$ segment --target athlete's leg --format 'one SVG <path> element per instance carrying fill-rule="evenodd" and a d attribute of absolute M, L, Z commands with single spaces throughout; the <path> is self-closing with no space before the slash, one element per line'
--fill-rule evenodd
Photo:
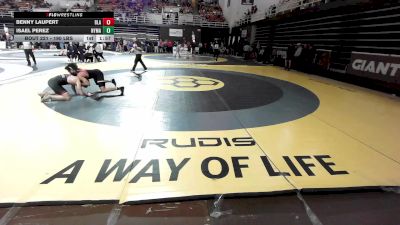
<path fill-rule="evenodd" d="M 48 93 L 43 96 L 42 98 L 42 102 L 53 101 L 68 101 L 72 98 L 71 97 L 68 92 L 65 92 L 61 94 L 48 94 Z"/>
<path fill-rule="evenodd" d="M 100 93 L 107 93 L 108 92 L 119 90 L 122 92 L 120 94 L 121 96 L 124 95 L 124 88 L 123 86 L 119 87 L 113 86 L 115 87 L 107 87 L 106 88 L 105 83 L 99 83 L 99 87 L 101 91 Z M 97 94 L 100 92 L 96 92 L 98 93 L 94 93 Z"/>

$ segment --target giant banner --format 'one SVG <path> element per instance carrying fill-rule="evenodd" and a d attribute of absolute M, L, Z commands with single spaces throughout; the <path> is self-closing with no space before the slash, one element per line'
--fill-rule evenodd
<path fill-rule="evenodd" d="M 375 54 L 371 53 L 367 53 L 353 52 L 351 57 L 351 61 L 347 69 L 347 73 L 355 75 L 388 82 L 391 83 L 400 83 L 400 56 L 395 55 Z"/>

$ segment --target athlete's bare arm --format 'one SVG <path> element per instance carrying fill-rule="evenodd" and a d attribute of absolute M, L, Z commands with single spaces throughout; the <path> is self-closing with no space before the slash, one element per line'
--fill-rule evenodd
<path fill-rule="evenodd" d="M 80 76 L 78 76 L 79 80 L 80 80 L 81 84 L 83 87 L 87 87 L 90 86 L 90 83 L 87 78 Z"/>
<path fill-rule="evenodd" d="M 78 77 L 88 78 L 89 76 L 88 72 L 86 71 L 88 70 L 80 69 L 77 74 Z"/>
<path fill-rule="evenodd" d="M 82 86 L 82 84 L 79 78 L 71 76 L 70 76 L 67 78 L 68 82 L 69 83 L 75 87 L 76 88 L 72 88 L 75 89 L 76 93 L 79 95 L 86 96 L 90 96 L 84 92 Z"/>

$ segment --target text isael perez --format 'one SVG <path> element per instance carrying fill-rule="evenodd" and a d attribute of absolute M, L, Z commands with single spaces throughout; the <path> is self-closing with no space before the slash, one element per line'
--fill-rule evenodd
<path fill-rule="evenodd" d="M 50 28 L 15 28 L 15 33 L 18 34 L 46 34 L 50 33 Z"/>

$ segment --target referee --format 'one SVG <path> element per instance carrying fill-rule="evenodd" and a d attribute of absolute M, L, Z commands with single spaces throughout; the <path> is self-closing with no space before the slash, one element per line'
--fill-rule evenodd
<path fill-rule="evenodd" d="M 138 43 L 140 42 L 136 41 L 133 46 L 132 50 L 133 50 L 136 56 L 135 57 L 135 61 L 132 69 L 131 72 L 135 72 L 135 68 L 136 68 L 138 62 L 140 62 L 144 69 L 144 71 L 147 71 L 147 68 L 145 64 L 143 63 L 142 58 L 143 49 L 139 46 L 138 47 Z"/>
<path fill-rule="evenodd" d="M 35 67 L 36 66 L 36 62 L 35 57 L 32 50 L 32 43 L 30 42 L 23 42 L 23 47 L 27 62 L 28 62 L 28 66 L 31 66 L 30 58 L 29 57 L 31 56 L 34 62 Z"/>

